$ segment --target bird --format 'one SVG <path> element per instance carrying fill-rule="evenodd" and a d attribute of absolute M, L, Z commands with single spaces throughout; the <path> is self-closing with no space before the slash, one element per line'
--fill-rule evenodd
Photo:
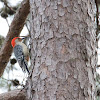
<path fill-rule="evenodd" d="M 26 38 L 14 37 L 11 42 L 12 48 L 13 46 L 13 51 L 17 61 L 18 61 L 19 65 L 24 73 L 25 72 L 27 71 L 29 75 L 30 73 L 28 67 L 29 53 L 29 51 L 27 47 L 22 41 L 22 40 Z"/>

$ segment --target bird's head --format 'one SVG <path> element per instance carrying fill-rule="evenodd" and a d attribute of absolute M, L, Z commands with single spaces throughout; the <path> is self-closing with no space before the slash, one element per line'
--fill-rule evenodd
<path fill-rule="evenodd" d="M 13 48 L 17 42 L 21 42 L 23 39 L 24 38 L 16 37 L 12 39 L 11 44 Z"/>

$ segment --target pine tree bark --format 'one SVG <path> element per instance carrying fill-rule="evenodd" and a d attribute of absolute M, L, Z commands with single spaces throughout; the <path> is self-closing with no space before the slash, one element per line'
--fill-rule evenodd
<path fill-rule="evenodd" d="M 28 82 L 29 82 L 28 87 L 27 93 L 30 100 L 95 100 L 95 81 L 96 73 L 95 75 L 97 61 L 96 48 L 97 45 L 96 40 L 96 33 L 95 12 L 96 11 L 95 4 L 94 0 L 41 0 L 30 0 L 31 22 L 31 56 L 32 70 L 32 74 Z"/>

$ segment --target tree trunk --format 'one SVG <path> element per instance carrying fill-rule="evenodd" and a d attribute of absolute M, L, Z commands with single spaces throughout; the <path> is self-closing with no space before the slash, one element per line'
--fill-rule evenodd
<path fill-rule="evenodd" d="M 95 81 L 96 73 L 95 75 L 97 61 L 96 48 L 96 34 L 95 13 L 96 9 L 94 0 L 41 0 L 30 0 L 31 22 L 31 56 L 32 70 L 32 74 L 29 80 L 28 88 L 27 92 L 29 100 L 95 100 Z"/>

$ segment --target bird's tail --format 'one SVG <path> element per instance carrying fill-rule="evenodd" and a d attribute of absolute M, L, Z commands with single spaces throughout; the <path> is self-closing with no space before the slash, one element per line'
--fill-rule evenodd
<path fill-rule="evenodd" d="M 28 69 L 28 65 L 27 61 L 23 59 L 24 60 L 18 60 L 18 62 L 20 66 L 21 67 L 23 72 L 26 72 L 26 69 L 29 75 L 30 73 Z"/>
<path fill-rule="evenodd" d="M 30 73 L 28 69 L 28 64 L 24 61 L 23 60 L 23 65 L 27 71 L 28 73 L 29 75 Z"/>

